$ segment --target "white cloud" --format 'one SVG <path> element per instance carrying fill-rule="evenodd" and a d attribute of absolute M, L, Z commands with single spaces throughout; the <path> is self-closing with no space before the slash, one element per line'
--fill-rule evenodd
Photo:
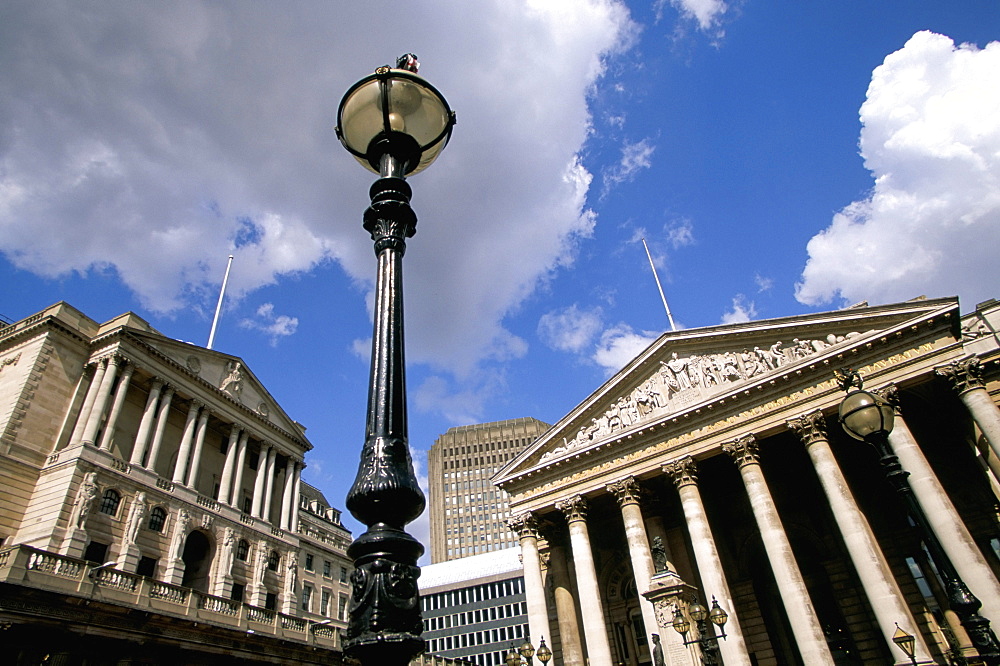
<path fill-rule="evenodd" d="M 678 249 L 682 247 L 693 245 L 695 241 L 692 222 L 686 218 L 680 218 L 672 221 L 666 225 L 665 230 L 668 240 L 674 249 Z"/>
<path fill-rule="evenodd" d="M 753 301 L 748 301 L 744 294 L 737 294 L 732 301 L 732 309 L 724 313 L 721 319 L 721 324 L 730 324 L 747 322 L 753 320 L 757 315 L 756 307 Z"/>
<path fill-rule="evenodd" d="M 754 277 L 754 281 L 758 289 L 758 293 L 761 293 L 769 291 L 773 288 L 774 283 L 774 279 L 769 277 L 763 276 L 758 273 Z"/>
<path fill-rule="evenodd" d="M 663 9 L 668 3 L 683 17 L 690 20 L 694 20 L 702 31 L 709 32 L 717 30 L 722 17 L 728 11 L 728 4 L 723 0 L 657 0 L 655 7 L 658 21 L 662 16 Z"/>
<path fill-rule="evenodd" d="M 655 148 L 650 139 L 648 138 L 634 143 L 626 141 L 621 148 L 621 159 L 612 167 L 607 169 L 603 174 L 604 185 L 603 190 L 605 195 L 613 186 L 633 180 L 638 172 L 643 169 L 649 169 L 652 165 L 651 158 Z"/>
<path fill-rule="evenodd" d="M 414 179 L 414 207 L 421 221 L 406 257 L 408 360 L 471 378 L 482 361 L 524 354 L 525 344 L 504 328 L 503 319 L 556 270 L 572 263 L 577 242 L 592 232 L 596 219 L 584 205 L 592 179 L 578 158 L 592 124 L 587 101 L 607 56 L 629 46 L 636 30 L 623 3 L 616 0 L 446 2 L 282 5 L 199 1 L 180 3 L 110 1 L 97 4 L 55 1 L 7 3 L 0 31 L 0 249 L 16 266 L 47 277 L 87 271 L 115 271 L 149 309 L 164 311 L 213 303 L 228 253 L 235 255 L 229 290 L 233 298 L 334 259 L 356 283 L 371 289 L 371 242 L 359 226 L 370 177 L 340 147 L 331 128 L 339 98 L 354 81 L 409 48 L 421 56 L 422 71 L 447 97 L 459 116 L 454 138 L 435 166 Z"/>
<path fill-rule="evenodd" d="M 603 332 L 592 359 L 610 375 L 620 370 L 657 339 L 658 334 L 650 332 L 636 332 L 626 324 L 620 324 Z"/>
<path fill-rule="evenodd" d="M 994 41 L 981 50 L 971 45 L 956 46 L 949 37 L 920 31 L 875 69 L 862 111 L 861 153 L 876 182 L 870 196 L 850 204 L 834 216 L 831 226 L 812 238 L 807 247 L 809 258 L 796 289 L 796 299 L 807 304 L 842 302 L 903 300 L 923 294 L 931 296 L 957 295 L 972 303 L 997 295 L 1000 278 L 995 270 L 996 248 L 1000 243 L 1000 43 Z"/>
<path fill-rule="evenodd" d="M 575 304 L 564 309 L 551 311 L 540 318 L 538 325 L 538 333 L 543 342 L 551 348 L 560 351 L 580 353 L 586 349 L 590 348 L 602 327 L 602 311 L 599 306 L 584 310 Z"/>
<path fill-rule="evenodd" d="M 299 318 L 286 315 L 274 315 L 274 303 L 265 303 L 257 308 L 257 319 L 244 318 L 240 320 L 240 327 L 263 332 L 270 340 L 272 348 L 278 344 L 279 339 L 293 335 L 299 326 Z"/>

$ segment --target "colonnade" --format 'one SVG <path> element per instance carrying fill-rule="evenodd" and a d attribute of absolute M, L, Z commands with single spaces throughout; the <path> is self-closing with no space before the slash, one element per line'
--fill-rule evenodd
<path fill-rule="evenodd" d="M 537 528 L 549 513 L 564 516 L 577 586 L 568 597 L 561 581 L 564 576 L 563 542 L 554 536 L 549 539 L 549 572 L 555 579 L 553 587 L 564 665 L 582 666 L 584 647 L 591 664 L 612 662 L 603 595 L 599 586 L 587 516 L 588 499 L 576 494 L 511 520 L 511 528 L 520 534 L 531 637 L 550 636 Z M 915 659 L 922 664 L 934 663 L 931 652 L 866 517 L 858 505 L 831 448 L 823 410 L 814 409 L 787 421 L 786 426 L 804 445 L 882 637 L 896 664 L 910 663 L 909 657 L 891 640 L 897 625 L 915 638 Z M 724 442 L 721 448 L 738 469 L 795 644 L 804 662 L 811 665 L 835 664 L 822 626 L 760 464 L 758 439 L 751 432 Z M 995 631 L 1000 629 L 1000 583 L 954 507 L 899 411 L 888 442 L 909 474 L 914 494 L 958 572 L 983 605 L 981 615 L 992 620 Z M 718 643 L 725 665 L 749 665 L 751 661 L 740 620 L 698 484 L 698 461 L 688 455 L 663 463 L 656 472 L 669 478 L 677 490 L 705 603 L 713 596 L 730 612 L 726 640 Z M 619 502 L 636 587 L 640 595 L 650 589 L 654 566 L 643 516 L 640 482 L 628 476 L 604 488 Z M 983 386 L 976 359 L 965 359 L 937 369 L 938 375 L 948 378 L 996 455 L 1000 455 L 1000 412 Z M 640 606 L 648 635 L 658 631 L 651 603 L 642 598 Z M 694 654 L 674 652 L 667 664 L 694 664 Z M 881 392 L 889 396 L 896 388 L 890 385 Z M 675 632 L 659 629 L 662 639 Z M 577 607 L 583 627 L 577 627 Z"/>
<path fill-rule="evenodd" d="M 213 410 L 196 398 L 190 398 L 175 462 L 171 463 L 164 455 L 164 439 L 171 409 L 178 401 L 178 389 L 159 377 L 153 377 L 129 458 L 130 465 L 146 469 L 177 485 L 196 489 L 205 465 L 205 440 Z M 69 446 L 91 445 L 107 451 L 111 450 L 116 430 L 137 365 L 122 354 L 113 353 L 93 361 L 93 375 L 85 394 L 69 440 Z M 270 442 L 260 441 L 256 462 L 257 470 L 248 510 L 252 517 L 270 522 L 274 503 L 278 503 L 278 517 L 274 524 L 283 530 L 296 531 L 298 527 L 297 499 L 299 495 L 303 463 Z M 249 465 L 250 430 L 234 422 L 230 427 L 226 456 L 219 478 L 219 488 L 216 500 L 243 512 L 245 507 L 241 504 L 243 484 Z M 279 452 L 284 458 L 283 488 L 275 489 L 275 478 L 279 471 Z"/>

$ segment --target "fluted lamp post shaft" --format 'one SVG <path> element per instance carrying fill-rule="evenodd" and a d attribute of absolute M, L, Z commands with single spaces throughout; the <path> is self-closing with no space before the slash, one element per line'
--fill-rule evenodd
<path fill-rule="evenodd" d="M 347 496 L 346 507 L 368 529 L 347 548 L 354 563 L 349 623 L 344 643 L 344 653 L 367 666 L 403 666 L 425 649 L 417 583 L 423 546 L 403 528 L 423 512 L 426 500 L 417 483 L 408 444 L 403 326 L 402 263 L 406 239 L 414 235 L 417 219 L 409 204 L 412 191 L 404 177 L 423 170 L 436 158 L 450 137 L 455 117 L 441 94 L 418 75 L 415 55 L 407 54 L 398 59 L 396 68 L 382 67 L 350 88 L 339 105 L 337 133 L 345 147 L 362 165 L 381 176 L 370 188 L 371 206 L 364 212 L 364 228 L 371 234 L 377 261 L 372 349 L 365 439 L 356 478 Z"/>

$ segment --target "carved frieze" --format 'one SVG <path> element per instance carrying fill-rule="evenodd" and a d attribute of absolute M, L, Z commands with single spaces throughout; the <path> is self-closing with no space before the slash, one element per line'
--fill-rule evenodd
<path fill-rule="evenodd" d="M 619 397 L 603 412 L 579 428 L 572 439 L 564 438 L 563 444 L 543 454 L 541 462 L 556 458 L 610 437 L 633 426 L 665 416 L 708 399 L 717 394 L 730 390 L 742 382 L 757 378 L 855 337 L 861 334 L 853 332 L 843 336 L 830 335 L 824 340 L 794 338 L 787 344 L 780 340 L 765 348 L 758 346 L 720 353 L 682 356 L 674 351 L 668 361 L 660 361 L 659 368 L 627 394 Z"/>

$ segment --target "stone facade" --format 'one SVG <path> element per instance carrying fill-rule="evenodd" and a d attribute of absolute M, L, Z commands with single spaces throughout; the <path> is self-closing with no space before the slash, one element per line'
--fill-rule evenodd
<path fill-rule="evenodd" d="M 231 626 L 233 615 L 249 623 L 253 633 L 287 638 L 285 628 L 293 627 L 291 639 L 336 651 L 344 621 L 350 563 L 345 551 L 352 537 L 319 491 L 300 481 L 306 453 L 312 448 L 301 426 L 287 416 L 240 358 L 168 338 L 131 312 L 100 325 L 65 303 L 60 303 L 0 330 L 0 478 L 6 493 L 0 508 L 0 539 L 7 566 L 0 569 L 5 585 L 38 586 L 59 594 L 73 594 L 60 572 L 77 572 L 80 583 L 108 581 L 134 595 L 130 602 L 147 610 L 183 617 L 197 616 L 197 621 Z M 149 607 L 149 588 L 156 599 L 174 599 L 176 607 Z"/>
<path fill-rule="evenodd" d="M 588 663 L 652 664 L 654 647 L 669 665 L 701 663 L 694 630 L 682 636 L 671 625 L 696 600 L 709 609 L 715 599 L 730 616 L 718 649 L 725 664 L 910 664 L 891 639 L 897 625 L 916 637 L 917 662 L 943 664 L 956 655 L 971 657 L 976 652 L 942 596 L 941 586 L 871 448 L 844 435 L 835 415 L 844 394 L 833 373 L 848 366 L 859 371 L 867 389 L 887 392 L 898 409 L 889 444 L 909 474 L 913 491 L 963 579 L 983 603 L 982 614 L 1000 629 L 1000 503 L 1000 304 L 991 300 L 962 318 L 957 299 L 944 298 L 665 333 L 492 479 L 507 494 L 521 542 L 531 637 L 561 646 L 552 663 L 579 666 Z"/>

